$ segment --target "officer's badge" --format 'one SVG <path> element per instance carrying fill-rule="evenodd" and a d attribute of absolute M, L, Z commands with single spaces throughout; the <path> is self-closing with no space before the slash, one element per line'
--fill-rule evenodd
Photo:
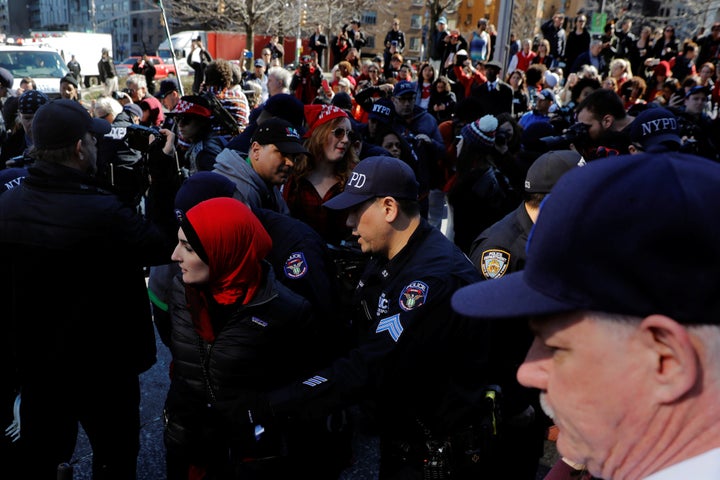
<path fill-rule="evenodd" d="M 494 249 L 489 250 L 482 251 L 481 264 L 481 272 L 486 279 L 494 279 L 502 277 L 506 272 L 509 265 L 510 257 L 510 253 L 502 250 Z"/>
<path fill-rule="evenodd" d="M 379 333 L 387 331 L 396 343 L 403 331 L 403 327 L 401 323 L 399 313 L 394 315 L 380 320 L 376 329 L 376 333 Z"/>
<path fill-rule="evenodd" d="M 306 274 L 308 270 L 308 266 L 303 253 L 301 252 L 295 252 L 290 255 L 286 261 L 284 267 L 284 271 L 286 276 L 291 279 L 297 279 L 301 278 Z"/>
<path fill-rule="evenodd" d="M 426 300 L 429 288 L 424 282 L 418 281 L 413 281 L 407 286 L 402 291 L 399 298 L 399 304 L 402 309 L 406 311 L 409 311 L 424 304 Z"/>

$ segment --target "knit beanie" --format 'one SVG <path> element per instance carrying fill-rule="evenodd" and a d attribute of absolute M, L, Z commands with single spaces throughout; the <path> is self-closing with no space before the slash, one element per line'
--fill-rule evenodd
<path fill-rule="evenodd" d="M 305 105 L 304 110 L 307 130 L 304 136 L 306 138 L 310 137 L 313 131 L 319 126 L 335 118 L 348 118 L 347 112 L 333 105 L 312 105 Z"/>
<path fill-rule="evenodd" d="M 218 173 L 206 171 L 199 171 L 186 179 L 177 191 L 175 198 L 175 211 L 178 221 L 182 221 L 184 214 L 193 207 L 201 202 L 212 198 L 223 197 L 232 197 L 237 189 L 235 183 L 226 177 Z"/>
<path fill-rule="evenodd" d="M 463 140 L 463 149 L 472 146 L 494 146 L 495 142 L 495 134 L 498 127 L 498 121 L 493 115 L 485 115 L 480 119 L 468 124 L 462 128 L 461 133 Z"/>
<path fill-rule="evenodd" d="M 33 114 L 43 105 L 50 101 L 48 97 L 42 92 L 38 90 L 27 90 L 19 97 L 18 104 L 18 112 L 22 114 Z"/>

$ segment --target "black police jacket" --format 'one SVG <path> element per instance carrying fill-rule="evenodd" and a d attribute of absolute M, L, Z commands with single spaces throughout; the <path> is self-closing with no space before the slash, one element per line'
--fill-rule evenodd
<path fill-rule="evenodd" d="M 479 275 L 467 258 L 436 229 L 423 220 L 404 248 L 391 260 L 375 258 L 370 261 L 357 289 L 356 299 L 361 311 L 357 326 L 362 332 L 358 347 L 310 377 L 269 393 L 270 404 L 276 414 L 292 415 L 301 412 L 308 415 L 321 415 L 336 407 L 352 404 L 365 399 L 373 399 L 378 423 L 383 432 L 402 432 L 409 423 L 417 428 L 419 418 L 429 428 L 450 429 L 467 420 L 462 414 L 465 410 L 452 392 L 457 392 L 456 377 L 460 376 L 476 386 L 483 383 L 482 372 L 464 373 L 483 364 L 484 347 L 478 343 L 469 348 L 466 341 L 478 335 L 468 335 L 467 323 L 453 314 L 449 303 L 452 293 L 460 287 L 479 280 Z M 468 353 L 474 358 L 469 360 L 461 359 Z"/>
<path fill-rule="evenodd" d="M 139 373 L 149 368 L 155 361 L 155 339 L 142 266 L 168 262 L 177 237 L 143 218 L 112 194 L 98 187 L 93 178 L 78 170 L 57 164 L 35 162 L 22 184 L 0 195 L 0 302 L 4 309 L 2 317 L 4 343 L 22 383 L 24 378 L 67 378 L 73 381 L 90 376 Z M 171 208 L 164 218 L 171 225 L 173 218 Z M 166 195 L 172 200 L 173 190 Z"/>
<path fill-rule="evenodd" d="M 499 278 L 506 274 L 524 269 L 526 259 L 526 245 L 533 223 L 526 210 L 524 201 L 519 207 L 479 234 L 473 242 L 470 251 L 470 259 L 485 279 L 492 279 Z"/>

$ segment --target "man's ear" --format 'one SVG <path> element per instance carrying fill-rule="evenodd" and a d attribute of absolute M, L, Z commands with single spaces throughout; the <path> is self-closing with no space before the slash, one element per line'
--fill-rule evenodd
<path fill-rule="evenodd" d="M 251 143 L 249 154 L 249 155 L 252 161 L 256 161 L 258 160 L 260 151 L 262 147 L 257 141 Z"/>
<path fill-rule="evenodd" d="M 653 363 L 653 379 L 655 386 L 655 394 L 662 403 L 671 403 L 678 400 L 694 388 L 701 381 L 697 348 L 686 328 L 671 318 L 661 315 L 652 315 L 645 318 L 639 326 L 642 342 Z"/>
<path fill-rule="evenodd" d="M 75 147 L 74 149 L 76 154 L 79 159 L 84 159 L 84 155 L 82 153 L 82 139 L 79 139 L 76 143 Z"/>
<path fill-rule="evenodd" d="M 398 202 L 392 197 L 388 196 L 383 198 L 381 203 L 385 216 L 385 220 L 389 223 L 393 222 L 397 218 L 399 211 Z"/>

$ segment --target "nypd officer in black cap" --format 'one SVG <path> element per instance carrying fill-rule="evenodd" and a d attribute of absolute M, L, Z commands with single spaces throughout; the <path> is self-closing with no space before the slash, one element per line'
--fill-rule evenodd
<path fill-rule="evenodd" d="M 515 480 L 535 479 L 539 460 L 543 453 L 545 433 L 550 421 L 541 413 L 537 391 L 521 386 L 515 378 L 515 370 L 522 360 L 531 340 L 531 331 L 523 325 L 506 326 L 493 323 L 491 327 L 490 370 L 493 382 L 501 385 L 503 393 L 502 411 L 504 420 L 499 429 L 497 448 L 497 457 L 502 470 L 495 472 L 496 478 L 511 478 Z M 527 173 L 524 188 L 524 200 L 518 208 L 480 234 L 473 243 L 470 258 L 480 272 L 483 280 L 493 280 L 523 269 L 526 261 L 526 245 L 532 228 L 538 216 L 541 204 L 559 178 L 573 168 L 585 165 L 585 160 L 578 152 L 570 150 L 549 151 L 534 161 Z"/>
<path fill-rule="evenodd" d="M 472 394 L 464 389 L 485 375 L 483 354 L 470 346 L 463 319 L 452 315 L 449 303 L 452 293 L 462 286 L 479 280 L 479 275 L 461 251 L 419 215 L 418 184 L 410 167 L 398 159 L 381 156 L 368 158 L 359 163 L 345 185 L 345 191 L 324 205 L 330 209 L 349 209 L 348 223 L 357 237 L 362 251 L 372 256 L 356 289 L 357 314 L 353 320 L 359 333 L 358 345 L 343 358 L 337 359 L 329 366 L 284 388 L 270 392 L 259 401 L 237 410 L 250 413 L 256 425 L 263 423 L 263 415 L 285 416 L 323 414 L 333 408 L 368 401 L 381 438 L 380 478 L 422 478 L 423 473 L 442 479 L 452 470 L 455 478 L 466 478 L 473 466 L 463 452 L 477 453 L 478 439 L 471 434 L 473 424 L 479 427 L 482 417 L 473 407 Z M 466 353 L 479 358 L 461 358 Z"/>
<path fill-rule="evenodd" d="M 111 127 L 107 121 L 91 117 L 83 106 L 72 100 L 60 99 L 44 104 L 36 111 L 32 126 L 34 163 L 20 185 L 0 195 L 0 303 L 3 307 L 0 388 L 15 387 L 21 394 L 21 419 L 17 419 L 21 453 L 10 458 L 0 449 L 4 474 L 8 463 L 22 471 L 22 478 L 55 478 L 58 464 L 71 460 L 80 422 L 93 448 L 93 479 L 135 479 L 140 445 L 139 374 L 152 366 L 156 359 L 155 340 L 142 266 L 168 261 L 173 248 L 174 221 L 171 208 L 177 169 L 171 156 L 174 137 L 169 132 L 150 170 L 154 180 L 151 190 L 163 195 L 147 211 L 157 213 L 152 224 L 99 185 L 93 175 L 97 167 L 96 135 L 108 134 Z"/>

